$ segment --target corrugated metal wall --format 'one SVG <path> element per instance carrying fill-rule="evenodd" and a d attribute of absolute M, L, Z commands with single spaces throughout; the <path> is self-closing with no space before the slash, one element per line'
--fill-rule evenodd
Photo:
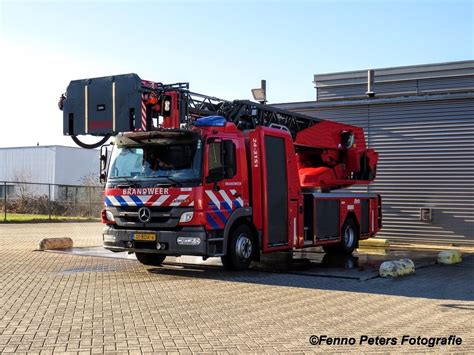
<path fill-rule="evenodd" d="M 98 175 L 98 166 L 99 152 L 95 149 L 91 150 L 73 147 L 57 146 L 34 146 L 32 147 L 22 147 L 0 148 L 0 181 L 23 181 L 41 183 L 64 184 L 81 184 L 81 178 L 91 174 Z"/>
<path fill-rule="evenodd" d="M 474 242 L 474 99 L 447 100 L 376 105 L 369 105 L 369 119 L 370 123 L 369 138 L 370 145 L 380 153 L 379 173 L 377 179 L 369 189 L 381 193 L 385 199 L 384 214 L 386 223 L 382 235 L 394 238 L 427 239 L 433 241 Z M 421 207 L 433 208 L 433 219 L 430 223 L 419 221 Z"/>
<path fill-rule="evenodd" d="M 0 148 L 0 180 L 5 181 L 19 181 L 36 182 L 40 183 L 45 182 L 49 182 L 54 183 L 54 175 L 56 148 L 53 146 L 42 146 L 38 147 Z"/>
<path fill-rule="evenodd" d="M 393 68 L 375 69 L 375 98 L 367 98 L 367 71 L 359 71 L 314 75 L 318 101 L 281 104 L 277 106 L 325 119 L 356 125 L 364 128 L 368 145 L 380 153 L 377 180 L 367 187 L 357 187 L 350 190 L 377 192 L 383 196 L 384 228 L 378 236 L 407 241 L 423 241 L 474 244 L 474 60 Z M 432 221 L 420 221 L 420 208 L 430 208 L 433 214 Z"/>
<path fill-rule="evenodd" d="M 81 184 L 87 181 L 90 183 L 97 181 L 99 173 L 99 151 L 96 149 L 84 149 L 73 147 L 65 147 L 61 146 L 57 148 L 55 161 L 56 165 L 54 182 L 58 184 L 69 184 L 73 185 L 77 184 Z"/>
<path fill-rule="evenodd" d="M 57 197 L 57 193 L 61 190 L 56 186 L 51 187 L 42 184 L 52 184 L 79 185 L 86 182 L 90 183 L 95 180 L 87 181 L 81 178 L 94 175 L 98 176 L 98 150 L 92 150 L 73 147 L 57 146 L 34 146 L 32 147 L 22 147 L 0 148 L 0 181 L 12 182 L 7 188 L 10 195 L 17 193 L 22 190 L 35 195 L 44 195 L 48 196 L 50 193 L 53 200 Z M 14 184 L 13 182 L 17 182 L 40 183 L 41 185 L 34 184 Z"/>
<path fill-rule="evenodd" d="M 41 147 L 32 147 L 4 148 L 0 149 L 0 181 L 44 183 L 54 182 L 55 157 L 56 153 L 55 147 L 49 146 L 43 146 Z M 12 184 L 15 192 L 27 193 L 37 195 L 49 195 L 49 189 L 47 185 L 40 185 Z"/>
<path fill-rule="evenodd" d="M 383 197 L 384 228 L 378 236 L 408 241 L 448 242 L 467 244 L 474 244 L 474 96 L 466 97 L 457 99 L 425 100 L 395 100 L 391 103 L 352 104 L 331 106 L 326 104 L 282 104 L 286 108 L 317 117 L 356 125 L 364 128 L 370 147 L 376 149 L 380 155 L 377 180 L 368 187 L 368 191 L 380 193 Z M 420 222 L 420 208 L 429 207 L 433 212 L 433 220 L 429 222 Z M 363 192 L 367 187 L 360 187 L 350 190 Z"/>
<path fill-rule="evenodd" d="M 443 93 L 453 93 L 474 91 L 474 61 L 455 62 L 390 68 L 374 69 L 374 85 L 373 89 L 378 97 L 415 96 Z M 317 98 L 318 102 L 336 100 L 359 99 L 366 98 L 368 76 L 366 70 L 348 72 L 324 74 L 318 74 L 314 76 Z"/>

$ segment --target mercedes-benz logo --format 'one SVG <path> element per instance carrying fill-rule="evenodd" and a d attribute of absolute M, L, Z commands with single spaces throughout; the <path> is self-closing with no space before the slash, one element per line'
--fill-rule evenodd
<path fill-rule="evenodd" d="M 138 210 L 138 216 L 139 220 L 143 223 L 146 223 L 150 221 L 151 217 L 151 213 L 150 209 L 146 207 L 143 207 Z"/>

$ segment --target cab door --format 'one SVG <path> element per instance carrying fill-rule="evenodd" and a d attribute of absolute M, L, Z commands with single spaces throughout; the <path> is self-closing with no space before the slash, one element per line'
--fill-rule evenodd
<path fill-rule="evenodd" d="M 289 250 L 303 243 L 302 235 L 303 219 L 302 198 L 300 192 L 300 185 L 294 149 L 291 136 L 287 131 L 264 127 L 258 127 L 249 135 L 252 157 L 252 206 L 254 210 L 254 218 L 257 228 L 262 228 L 262 249 L 263 253 L 282 250 Z"/>
<path fill-rule="evenodd" d="M 212 136 L 207 138 L 206 143 L 206 160 L 204 166 L 204 207 L 206 215 L 206 229 L 211 230 L 220 230 L 224 228 L 231 215 L 235 209 L 248 206 L 247 189 L 242 178 L 243 173 L 246 173 L 246 168 L 240 159 L 239 149 L 243 149 L 243 142 L 232 136 Z"/>

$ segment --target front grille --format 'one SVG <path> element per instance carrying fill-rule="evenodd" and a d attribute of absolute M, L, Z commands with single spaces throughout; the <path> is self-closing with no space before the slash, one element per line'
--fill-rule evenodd
<path fill-rule="evenodd" d="M 130 228 L 139 229 L 156 228 L 171 229 L 177 226 L 182 213 L 194 210 L 191 208 L 167 206 L 165 207 L 160 206 L 152 207 L 154 206 L 148 207 L 151 212 L 151 219 L 146 223 L 141 222 L 138 217 L 138 210 L 142 207 L 136 206 L 122 206 L 111 209 L 116 220 L 118 228 Z"/>
<path fill-rule="evenodd" d="M 167 223 L 170 219 L 170 217 L 152 217 L 148 223 Z M 134 216 L 126 216 L 121 218 L 127 222 L 140 223 L 142 223 L 141 222 L 138 217 Z"/>
<path fill-rule="evenodd" d="M 147 208 L 149 208 L 151 212 L 151 219 L 146 223 L 161 224 L 165 224 L 169 222 L 173 218 L 172 213 L 173 207 L 167 206 L 169 207 L 163 207 L 159 206 L 155 207 L 152 206 Z M 120 210 L 119 218 L 123 220 L 123 222 L 128 223 L 142 223 L 138 217 L 138 210 L 142 207 L 134 206 L 127 206 Z"/>
<path fill-rule="evenodd" d="M 151 207 L 147 207 L 152 211 L 150 212 L 158 212 L 167 213 L 171 212 L 174 207 L 170 206 L 149 206 Z M 117 209 L 121 212 L 138 212 L 138 210 L 142 207 L 140 206 L 122 206 Z"/>

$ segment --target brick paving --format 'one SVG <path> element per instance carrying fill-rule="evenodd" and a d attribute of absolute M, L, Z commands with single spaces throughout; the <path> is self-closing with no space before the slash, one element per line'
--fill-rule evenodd
<path fill-rule="evenodd" d="M 363 281 L 248 271 L 234 273 L 214 268 L 208 269 L 185 267 L 148 268 L 133 260 L 91 257 L 33 251 L 41 237 L 72 237 L 76 246 L 99 246 L 101 225 L 93 223 L 71 223 L 67 224 L 0 224 L 0 353 L 86 353 L 210 353 L 341 352 L 474 352 L 473 301 L 474 257 L 465 257 L 464 264 L 452 266 L 435 265 L 418 270 L 415 275 L 399 280 L 376 279 Z M 400 338 L 404 335 L 432 337 L 455 335 L 463 339 L 462 346 L 423 346 L 327 345 L 311 346 L 308 340 L 311 334 L 338 337 L 354 337 L 358 340 L 361 335 Z"/>

